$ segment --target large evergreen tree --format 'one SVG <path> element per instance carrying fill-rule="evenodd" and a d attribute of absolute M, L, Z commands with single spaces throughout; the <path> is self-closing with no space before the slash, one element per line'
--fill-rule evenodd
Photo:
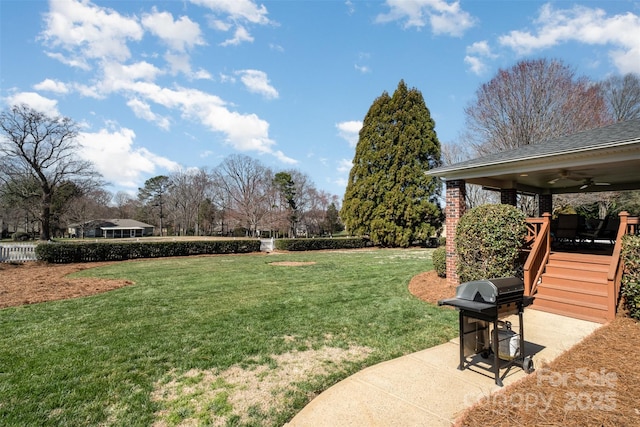
<path fill-rule="evenodd" d="M 441 187 L 437 180 L 426 175 L 426 171 L 439 165 L 441 161 L 441 147 L 434 129 L 435 124 L 425 103 L 421 92 L 414 88 L 409 90 L 402 79 L 391 98 L 386 91 L 374 101 L 366 116 L 361 130 L 341 212 L 342 219 L 351 234 L 369 235 L 373 242 L 380 245 L 407 247 L 414 241 L 427 239 L 442 222 L 442 214 L 437 202 Z"/>

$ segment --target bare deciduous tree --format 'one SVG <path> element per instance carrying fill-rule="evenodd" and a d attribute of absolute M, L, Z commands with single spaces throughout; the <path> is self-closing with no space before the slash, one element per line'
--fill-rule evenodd
<path fill-rule="evenodd" d="M 115 205 L 117 216 L 119 218 L 125 218 L 130 219 L 136 217 L 136 212 L 140 205 L 139 201 L 131 195 L 127 193 L 122 191 L 118 191 L 113 198 L 113 201 Z"/>
<path fill-rule="evenodd" d="M 624 76 L 615 75 L 608 78 L 599 84 L 599 86 L 611 115 L 616 122 L 630 120 L 636 118 L 640 118 L 640 78 L 638 75 L 629 73 Z"/>
<path fill-rule="evenodd" d="M 10 192 L 22 182 L 31 180 L 38 184 L 37 195 L 40 199 L 40 240 L 49 240 L 51 236 L 51 211 L 55 195 L 64 183 L 71 182 L 84 190 L 100 185 L 100 175 L 94 168 L 91 162 L 79 158 L 80 145 L 77 141 L 78 127 L 70 118 L 52 117 L 33 109 L 26 105 L 18 105 L 0 114 L 0 129 L 2 136 L 0 143 L 0 180 Z M 28 194 L 29 198 L 34 194 Z"/>
<path fill-rule="evenodd" d="M 493 79 L 479 88 L 474 101 L 465 109 L 468 136 L 480 154 L 501 151 L 525 145 L 539 143 L 552 138 L 602 126 L 611 122 L 601 91 L 585 77 L 576 78 L 573 69 L 556 60 L 539 59 L 522 61 L 507 70 L 500 69 Z"/>
<path fill-rule="evenodd" d="M 216 183 L 228 196 L 232 206 L 230 211 L 235 213 L 237 221 L 246 229 L 248 234 L 254 235 L 259 224 L 270 208 L 269 203 L 273 179 L 273 173 L 258 161 L 247 156 L 234 154 L 226 158 L 216 169 L 214 173 Z"/>
<path fill-rule="evenodd" d="M 190 170 L 184 170 L 173 173 L 170 177 L 172 183 L 169 196 L 169 204 L 172 205 L 173 211 L 175 232 L 180 235 L 200 235 L 199 213 L 202 203 L 206 201 L 211 182 L 211 176 L 205 169 L 192 169 Z"/>
<path fill-rule="evenodd" d="M 442 144 L 442 155 L 443 163 L 448 165 L 460 162 L 474 158 L 476 154 L 474 148 L 468 143 L 461 142 L 459 143 L 450 143 Z M 499 192 L 484 189 L 479 185 L 467 183 L 465 201 L 468 209 L 485 204 L 492 204 L 499 203 L 500 199 Z"/>

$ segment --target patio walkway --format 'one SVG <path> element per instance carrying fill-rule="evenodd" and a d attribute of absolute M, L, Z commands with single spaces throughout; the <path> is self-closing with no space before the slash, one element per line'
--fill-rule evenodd
<path fill-rule="evenodd" d="M 502 388 L 495 385 L 491 365 L 478 357 L 478 363 L 462 371 L 457 370 L 459 355 L 458 337 L 450 342 L 367 368 L 338 383 L 318 396 L 312 401 L 285 426 L 291 427 L 310 426 L 318 427 L 351 426 L 383 427 L 396 426 L 449 426 L 462 411 L 485 396 Z M 601 324 L 561 316 L 527 308 L 524 313 L 524 336 L 526 343 L 526 354 L 534 354 L 534 363 L 537 368 L 544 362 L 549 362 L 599 328 Z M 515 366 L 506 372 L 502 371 L 504 386 L 508 385 L 526 376 L 521 368 Z"/>

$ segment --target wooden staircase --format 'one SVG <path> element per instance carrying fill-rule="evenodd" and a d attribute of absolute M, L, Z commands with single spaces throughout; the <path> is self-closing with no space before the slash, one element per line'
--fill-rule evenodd
<path fill-rule="evenodd" d="M 611 256 L 574 253 L 553 252 L 549 255 L 549 260 L 536 288 L 535 299 L 531 308 L 581 319 L 603 323 L 607 322 L 607 316 L 609 293 L 607 282 L 607 276 L 612 258 Z"/>

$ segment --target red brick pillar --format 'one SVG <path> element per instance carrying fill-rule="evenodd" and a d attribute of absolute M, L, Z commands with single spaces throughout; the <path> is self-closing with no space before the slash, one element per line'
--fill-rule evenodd
<path fill-rule="evenodd" d="M 551 194 L 540 194 L 539 197 L 539 201 L 538 203 L 539 207 L 538 212 L 539 210 L 539 216 L 542 217 L 544 213 L 552 213 L 553 211 L 552 196 Z"/>
<path fill-rule="evenodd" d="M 457 223 L 461 216 L 465 213 L 466 207 L 466 188 L 464 180 L 446 180 L 446 206 L 445 210 L 446 220 L 446 276 L 448 285 L 457 286 L 460 282 L 456 270 L 457 257 L 455 247 L 455 238 Z"/>
<path fill-rule="evenodd" d="M 515 189 L 501 189 L 501 204 L 506 204 L 514 206 L 517 206 L 517 190 Z"/>

